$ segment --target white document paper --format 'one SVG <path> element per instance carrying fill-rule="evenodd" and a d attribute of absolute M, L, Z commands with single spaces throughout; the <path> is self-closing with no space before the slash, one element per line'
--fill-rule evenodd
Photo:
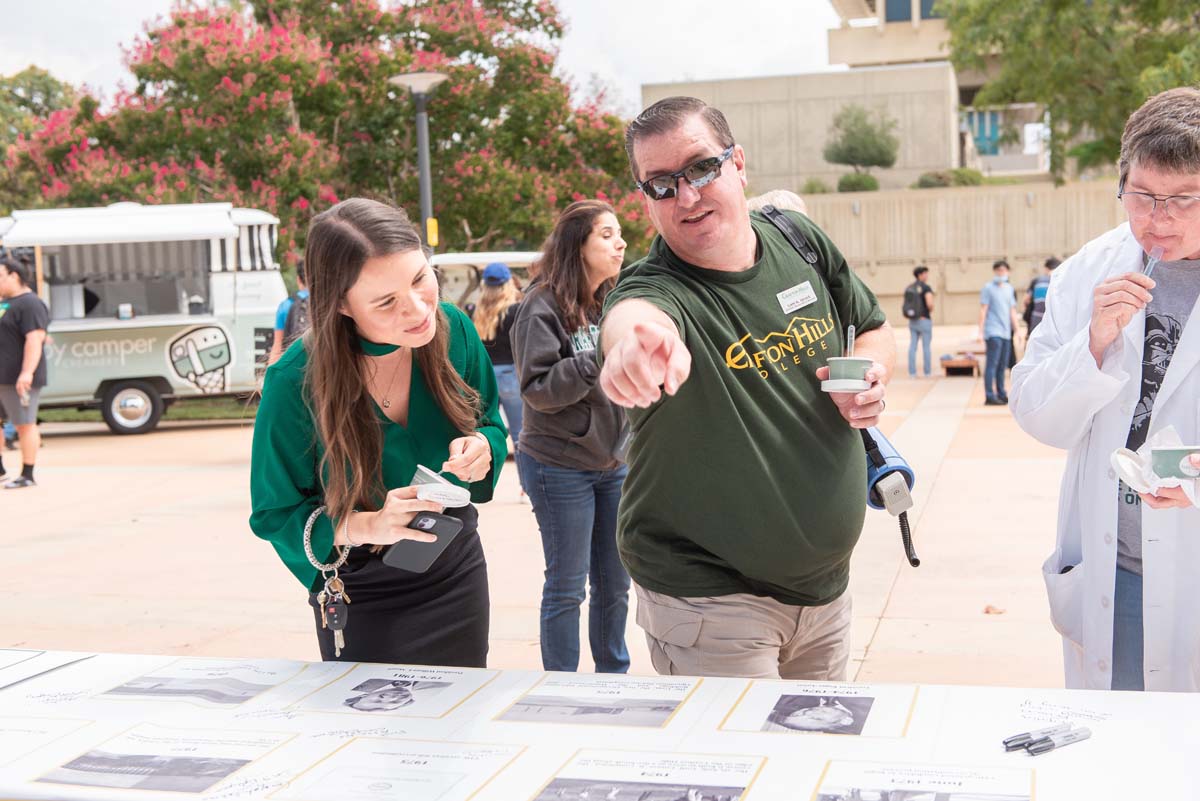
<path fill-rule="evenodd" d="M 291 733 L 275 732 L 174 729 L 143 723 L 95 747 L 38 778 L 36 782 L 110 788 L 188 793 L 202 793 L 296 736 Z"/>
<path fill-rule="evenodd" d="M 13 762 L 29 754 L 90 724 L 90 720 L 31 717 L 3 716 L 0 720 L 0 764 Z"/>
<path fill-rule="evenodd" d="M 739 801 L 754 781 L 766 760 L 762 757 L 737 755 L 648 753 L 594 750 L 580 750 L 533 799 L 533 801 L 560 801 L 564 799 L 598 801 L 708 801 L 712 799 Z"/>
<path fill-rule="evenodd" d="M 726 731 L 771 732 L 802 734 L 828 734 L 896 738 L 905 736 L 919 690 L 914 685 L 880 685 L 764 680 L 753 681 L 721 726 Z"/>
<path fill-rule="evenodd" d="M 316 764 L 270 797 L 276 801 L 466 801 L 525 750 L 525 746 L 374 738 L 356 738 Z"/>
<path fill-rule="evenodd" d="M 196 658 L 183 658 L 116 686 L 97 697 L 107 699 L 132 698 L 157 701 L 181 701 L 214 709 L 231 708 L 245 703 L 299 674 L 304 668 L 303 663 L 284 660 L 243 660 Z"/>
<path fill-rule="evenodd" d="M 92 658 L 94 654 L 59 651 L 33 651 L 14 649 L 0 650 L 0 690 L 42 675 Z"/>
<path fill-rule="evenodd" d="M 664 677 L 637 677 L 588 674 L 554 674 L 547 676 L 509 708 L 497 716 L 497 720 L 511 722 L 540 722 L 561 724 L 623 726 L 658 728 L 666 725 L 702 680 Z"/>
<path fill-rule="evenodd" d="M 889 763 L 830 761 L 813 797 L 814 801 L 845 801 L 852 799 L 925 799 L 940 801 L 1032 801 L 1034 790 L 1034 773 L 1029 768 L 971 767 Z"/>
<path fill-rule="evenodd" d="M 498 671 L 467 668 L 438 668 L 415 666 L 394 666 L 364 663 L 356 666 L 338 678 L 298 702 L 296 707 L 307 710 L 362 715 L 431 718 L 443 717 L 496 677 Z"/>

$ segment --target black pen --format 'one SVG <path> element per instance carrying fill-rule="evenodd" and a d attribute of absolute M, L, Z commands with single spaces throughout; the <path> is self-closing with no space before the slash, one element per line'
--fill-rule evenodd
<path fill-rule="evenodd" d="M 1054 735 L 1068 732 L 1071 728 L 1071 724 L 1068 720 L 1043 729 L 1017 734 L 1007 738 L 1003 742 L 1006 751 L 1012 751 L 1020 749 L 1035 741 Z"/>

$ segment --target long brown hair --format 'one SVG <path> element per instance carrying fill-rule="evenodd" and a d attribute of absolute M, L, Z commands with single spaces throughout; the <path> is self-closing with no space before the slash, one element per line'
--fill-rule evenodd
<path fill-rule="evenodd" d="M 495 339 L 500 322 L 505 312 L 512 306 L 520 301 L 521 294 L 512 278 L 497 286 L 484 284 L 473 318 L 474 326 L 482 341 L 487 342 Z"/>
<path fill-rule="evenodd" d="M 323 450 L 320 468 L 325 503 L 330 520 L 343 520 L 353 508 L 376 509 L 385 494 L 380 466 L 382 458 L 382 429 L 367 384 L 367 363 L 354 321 L 339 310 L 347 292 L 356 283 L 367 259 L 424 249 L 417 231 L 403 211 L 376 201 L 352 197 L 315 216 L 309 227 L 305 258 L 309 292 L 311 327 L 304 340 L 308 358 L 305 380 L 306 396 Z M 455 370 L 448 357 L 448 318 L 439 308 L 434 338 L 427 345 L 414 349 L 414 358 L 439 408 L 455 428 L 466 434 L 476 429 L 479 415 L 479 396 Z"/>
<path fill-rule="evenodd" d="M 572 330 L 586 326 L 600 313 L 604 298 L 615 284 L 615 279 L 606 280 L 593 294 L 589 294 L 588 272 L 582 256 L 582 248 L 591 234 L 596 218 L 605 213 L 615 214 L 613 207 L 601 200 L 580 200 L 569 205 L 558 218 L 552 231 L 543 246 L 541 259 L 531 269 L 534 278 L 546 284 L 555 297 L 555 302 L 566 328 Z"/>

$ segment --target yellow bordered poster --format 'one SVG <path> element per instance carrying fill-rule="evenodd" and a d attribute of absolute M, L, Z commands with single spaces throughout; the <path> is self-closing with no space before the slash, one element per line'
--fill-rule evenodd
<path fill-rule="evenodd" d="M 948 765 L 843 761 L 836 760 L 827 763 L 809 801 L 844 801 L 848 799 L 927 798 L 939 801 L 1034 801 L 1036 778 L 1033 769 L 1017 767 L 980 767 Z"/>
<path fill-rule="evenodd" d="M 267 797 L 280 801 L 419 801 L 468 801 L 526 750 L 526 746 L 370 737 L 358 737 L 349 741 L 299 775 L 286 786 Z"/>
<path fill-rule="evenodd" d="M 894 738 L 906 736 L 920 689 L 913 685 L 877 685 L 823 682 L 757 680 L 751 682 L 718 728 L 725 731 L 825 734 Z"/>
<path fill-rule="evenodd" d="M 108 740 L 34 779 L 36 783 L 68 785 L 128 790 L 198 794 L 207 792 L 236 773 L 298 736 L 294 733 L 237 730 L 195 729 L 174 729 L 151 724 L 139 724 Z"/>
<path fill-rule="evenodd" d="M 571 757 L 529 801 L 561 801 L 565 799 L 586 799 L 600 801 L 639 801 L 720 799 L 724 801 L 738 801 L 746 795 L 766 763 L 766 758 L 761 756 L 724 754 L 699 754 L 581 749 Z"/>
<path fill-rule="evenodd" d="M 308 668 L 309 664 L 288 660 L 247 659 L 249 660 L 184 657 L 168 663 L 149 672 L 130 679 L 97 695 L 98 700 L 115 700 L 132 699 L 171 702 L 183 702 L 211 709 L 233 708 L 258 698 L 265 693 L 296 677 Z"/>
<path fill-rule="evenodd" d="M 451 668 L 361 663 L 290 706 L 307 711 L 386 717 L 443 718 L 493 680 L 500 673 L 495 670 L 468 668 Z"/>
<path fill-rule="evenodd" d="M 497 721 L 656 728 L 665 728 L 703 681 L 697 678 L 645 677 L 605 674 L 554 674 L 546 674 L 536 685 L 496 717 Z"/>

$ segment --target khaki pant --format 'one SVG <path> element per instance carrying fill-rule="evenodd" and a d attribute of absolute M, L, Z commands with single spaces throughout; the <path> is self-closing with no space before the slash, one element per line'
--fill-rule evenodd
<path fill-rule="evenodd" d="M 851 621 L 851 600 L 848 592 L 823 607 L 790 606 L 768 597 L 744 594 L 709 597 L 679 598 L 650 591 L 635 584 L 638 602 L 636 621 L 646 632 L 652 663 L 658 674 L 829 681 L 846 681 Z"/>

